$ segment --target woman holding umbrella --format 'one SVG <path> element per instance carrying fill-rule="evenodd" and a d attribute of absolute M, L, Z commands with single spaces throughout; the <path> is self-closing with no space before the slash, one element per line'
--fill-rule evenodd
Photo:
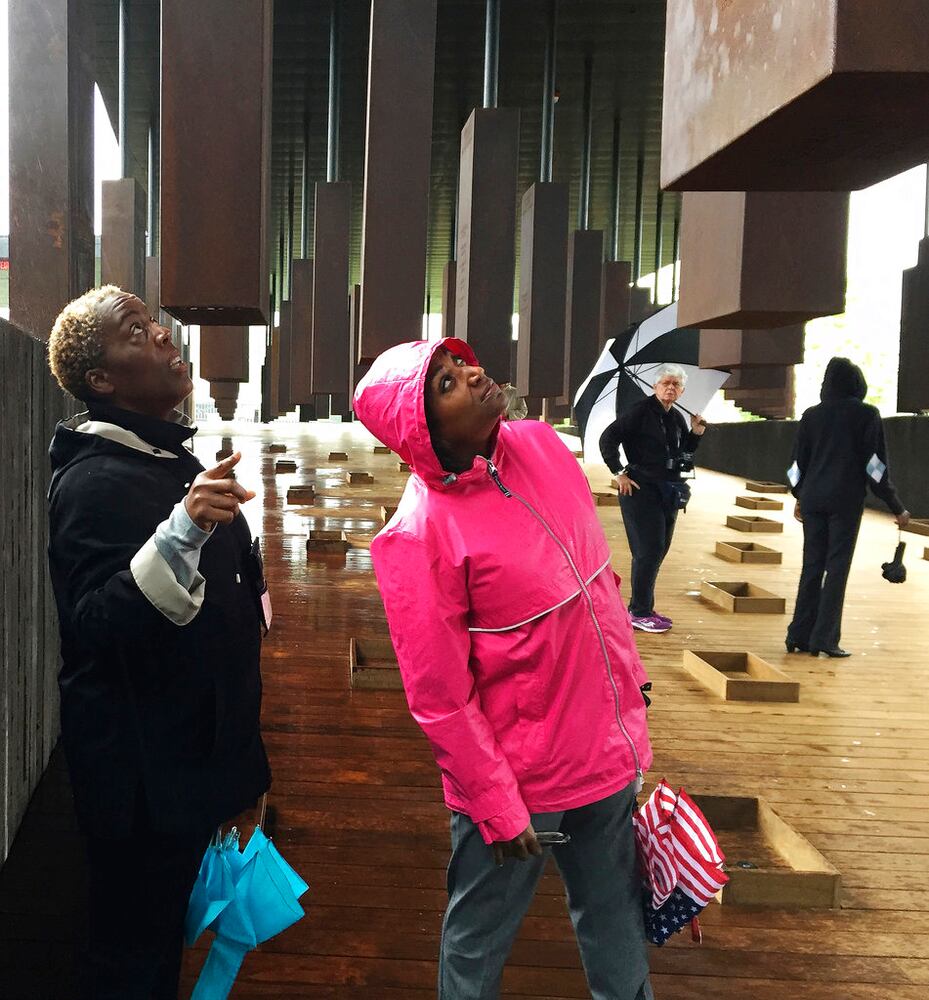
<path fill-rule="evenodd" d="M 550 426 L 538 421 L 501 421 L 506 399 L 464 342 L 448 338 L 438 343 L 416 342 L 392 347 L 377 359 L 355 393 L 355 413 L 380 440 L 401 455 L 413 471 L 395 515 L 372 543 L 372 557 L 412 714 L 429 738 L 440 769 L 451 818 L 452 849 L 439 969 L 439 997 L 449 1000 L 487 1000 L 497 997 L 504 963 L 543 869 L 548 842 L 561 871 L 591 993 L 596 1000 L 646 1000 L 651 997 L 632 822 L 635 795 L 651 759 L 641 687 L 646 681 L 610 565 L 610 555 L 585 476 Z"/>
<path fill-rule="evenodd" d="M 683 368 L 675 364 L 664 364 L 656 372 L 653 395 L 646 396 L 625 410 L 604 432 L 599 442 L 603 459 L 617 479 L 623 522 L 632 556 L 632 584 L 629 608 L 633 629 L 654 633 L 666 632 L 672 627 L 672 621 L 654 610 L 654 593 L 658 572 L 671 544 L 678 511 L 686 505 L 690 490 L 682 481 L 682 473 L 693 469 L 693 453 L 707 427 L 700 414 L 691 414 L 689 429 L 682 414 L 674 406 L 683 394 L 687 376 Z M 623 469 L 618 455 L 620 444 L 626 453 L 627 463 Z"/>

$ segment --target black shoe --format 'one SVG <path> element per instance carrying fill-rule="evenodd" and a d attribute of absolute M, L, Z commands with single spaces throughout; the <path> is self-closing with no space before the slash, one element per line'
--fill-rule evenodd
<path fill-rule="evenodd" d="M 829 658 L 846 658 L 851 656 L 851 653 L 838 647 L 830 649 L 818 650 L 810 650 L 810 655 L 814 656 L 818 656 L 821 652 Z"/>
<path fill-rule="evenodd" d="M 809 648 L 807 646 L 794 642 L 788 639 L 785 642 L 786 649 L 788 653 L 798 652 L 803 653 L 809 652 Z"/>

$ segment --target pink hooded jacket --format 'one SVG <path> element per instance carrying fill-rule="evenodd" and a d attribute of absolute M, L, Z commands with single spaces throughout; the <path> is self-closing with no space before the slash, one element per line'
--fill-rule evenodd
<path fill-rule="evenodd" d="M 433 354 L 442 345 L 474 365 L 478 363 L 465 342 L 448 338 L 438 344 L 421 341 L 399 345 L 380 354 L 355 392 L 355 414 L 379 440 L 400 455 L 413 471 L 394 516 L 372 542 L 371 553 L 411 712 L 429 739 L 442 774 L 446 805 L 477 822 L 485 842 L 513 839 L 529 825 L 530 813 L 560 811 L 595 802 L 625 787 L 651 765 L 651 757 L 641 685 L 647 682 L 610 564 L 610 553 L 583 470 L 549 425 L 533 420 L 500 424 L 491 462 L 478 456 L 470 470 L 456 475 L 444 472 L 432 447 L 424 409 L 425 376 Z"/>

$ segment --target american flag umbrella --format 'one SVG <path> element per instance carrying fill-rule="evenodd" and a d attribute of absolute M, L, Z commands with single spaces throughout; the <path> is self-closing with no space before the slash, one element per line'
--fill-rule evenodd
<path fill-rule="evenodd" d="M 697 916 L 729 879 L 722 868 L 725 860 L 714 833 L 700 810 L 682 788 L 676 794 L 663 778 L 646 802 L 634 815 L 633 820 L 639 864 L 643 875 L 646 937 L 659 946 L 690 922 L 695 940 L 701 940 Z"/>
<path fill-rule="evenodd" d="M 675 363 L 688 374 L 683 400 L 674 405 L 687 417 L 703 410 L 729 376 L 728 372 L 699 368 L 699 329 L 677 327 L 677 303 L 673 303 L 606 343 L 599 360 L 575 394 L 574 410 L 582 441 L 585 462 L 601 462 L 599 443 L 602 434 L 624 409 L 651 393 L 658 370 L 662 364 Z"/>

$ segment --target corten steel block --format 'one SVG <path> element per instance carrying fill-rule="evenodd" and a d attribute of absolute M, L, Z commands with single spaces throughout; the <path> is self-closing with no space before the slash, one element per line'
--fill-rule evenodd
<path fill-rule="evenodd" d="M 248 382 L 249 378 L 249 328 L 244 326 L 227 326 L 225 327 L 202 327 L 200 333 L 200 377 L 210 381 Z"/>
<path fill-rule="evenodd" d="M 296 461 L 284 459 L 276 461 L 275 466 L 275 474 L 290 474 L 296 472 L 297 468 Z"/>
<path fill-rule="evenodd" d="M 265 324 L 269 300 L 268 234 L 270 178 L 272 0 L 162 0 L 161 173 L 161 290 L 164 309 L 184 322 L 205 325 Z"/>
<path fill-rule="evenodd" d="M 140 297 L 145 296 L 145 227 L 146 204 L 143 190 L 134 178 L 123 178 L 118 180 L 103 180 L 102 188 L 101 284 L 113 284 Z"/>
<path fill-rule="evenodd" d="M 314 264 L 313 259 L 294 259 L 291 263 L 292 270 L 291 305 L 291 344 L 290 396 L 294 404 L 305 405 L 315 403 L 315 398 L 311 387 L 312 365 L 312 340 Z"/>
<path fill-rule="evenodd" d="M 802 363 L 804 354 L 804 326 L 800 323 L 779 329 L 761 330 L 701 330 L 699 345 L 699 364 L 701 368 L 731 370 L 749 366 L 790 365 Z"/>
<path fill-rule="evenodd" d="M 627 261 L 608 261 L 603 263 L 602 268 L 598 347 L 601 353 L 607 340 L 614 338 L 626 330 L 630 322 L 631 286 L 631 263 Z"/>
<path fill-rule="evenodd" d="M 456 307 L 455 298 L 457 278 L 457 268 L 456 261 L 450 259 L 443 268 L 442 291 L 442 338 L 455 337 L 455 313 Z"/>
<path fill-rule="evenodd" d="M 920 241 L 918 262 L 916 266 L 903 272 L 897 407 L 900 412 L 916 413 L 929 408 L 929 380 L 926 375 L 929 370 L 929 238 Z"/>
<path fill-rule="evenodd" d="M 925 0 L 900 0 L 890 5 L 880 0 L 759 0 L 749 3 L 720 0 L 669 0 L 667 7 L 661 174 L 662 187 L 684 191 L 783 190 L 852 190 L 871 185 L 929 158 L 929 37 Z"/>
<path fill-rule="evenodd" d="M 629 320 L 630 324 L 635 323 L 640 323 L 657 311 L 658 307 L 652 302 L 650 289 L 633 286 L 630 290 L 630 309 Z"/>
<path fill-rule="evenodd" d="M 762 366 L 741 367 L 734 370 L 722 387 L 727 394 L 731 391 L 763 390 L 767 391 L 776 390 L 782 392 L 788 391 L 793 385 L 794 375 L 793 366 L 766 365 Z"/>
<path fill-rule="evenodd" d="M 94 95 L 93 10 L 89 0 L 12 0 L 9 6 L 10 144 L 10 321 L 39 339 L 47 339 L 56 317 L 65 304 L 94 285 L 94 204 L 93 133 Z"/>
<path fill-rule="evenodd" d="M 520 394 L 535 397 L 558 397 L 564 394 L 564 329 L 565 325 L 568 188 L 563 183 L 536 182 L 523 194 L 521 211 L 521 247 L 516 385 Z"/>
<path fill-rule="evenodd" d="M 362 248 L 361 350 L 358 360 L 371 360 L 389 346 L 421 338 L 425 281 L 426 243 L 432 134 L 434 64 L 437 0 L 372 0 L 371 10 Z"/>
<path fill-rule="evenodd" d="M 329 409 L 330 415 L 338 415 L 345 419 L 351 412 L 351 401 L 348 393 L 333 393 L 328 396 L 329 402 Z"/>
<path fill-rule="evenodd" d="M 280 328 L 273 328 L 271 333 L 270 356 L 270 419 L 274 419 L 280 415 L 280 399 L 279 395 L 280 379 Z"/>
<path fill-rule="evenodd" d="M 351 185 L 347 182 L 317 183 L 315 193 L 315 208 L 313 322 L 311 383 L 314 393 L 347 393 L 350 381 L 349 366 L 350 339 L 349 292 L 349 259 L 351 232 Z"/>
<path fill-rule="evenodd" d="M 160 258 L 154 257 L 145 257 L 145 279 L 144 300 L 151 315 L 157 320 L 161 311 L 160 298 Z"/>
<path fill-rule="evenodd" d="M 488 108 L 474 110 L 462 129 L 459 173 L 455 321 L 456 336 L 470 343 L 481 364 L 493 379 L 502 383 L 510 380 L 510 344 L 512 340 L 513 291 L 519 136 L 519 113 L 517 109 Z"/>
<path fill-rule="evenodd" d="M 288 413 L 293 407 L 291 392 L 292 351 L 292 306 L 290 301 L 283 301 L 280 307 L 280 353 L 279 376 L 280 380 L 278 389 L 279 409 L 283 413 Z"/>
<path fill-rule="evenodd" d="M 370 367 L 370 362 L 359 362 L 360 350 L 361 284 L 354 284 L 351 289 L 349 297 L 349 314 L 350 336 L 349 359 L 350 385 L 350 396 L 354 396 L 355 387 Z"/>
<path fill-rule="evenodd" d="M 230 420 L 234 419 L 240 383 L 236 381 L 210 381 L 210 392 L 220 416 L 223 420 Z"/>
<path fill-rule="evenodd" d="M 735 328 L 758 329 L 778 328 L 841 312 L 845 309 L 846 253 L 849 195 L 829 192 L 687 193 L 683 197 L 681 236 L 681 262 L 678 319 L 680 326 L 729 330 Z"/>
<path fill-rule="evenodd" d="M 589 373 L 598 358 L 601 294 L 603 232 L 596 230 L 575 230 L 568 235 L 566 290 L 564 379 L 568 404 L 573 405 L 575 393 Z"/>

